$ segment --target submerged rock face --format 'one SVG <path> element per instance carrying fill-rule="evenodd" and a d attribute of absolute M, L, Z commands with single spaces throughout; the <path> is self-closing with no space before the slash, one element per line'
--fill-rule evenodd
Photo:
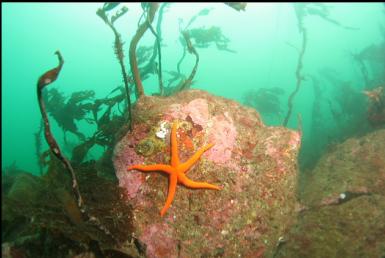
<path fill-rule="evenodd" d="M 143 97 L 137 103 L 133 111 L 134 116 L 133 131 L 126 134 L 115 147 L 113 160 L 120 187 L 126 188 L 126 194 L 134 211 L 135 236 L 142 245 L 147 257 L 211 257 L 215 256 L 234 257 L 268 257 L 273 253 L 278 241 L 286 232 L 295 216 L 297 171 L 297 156 L 300 145 L 300 133 L 281 127 L 268 127 L 263 124 L 258 113 L 253 109 L 244 107 L 236 102 L 220 97 L 213 96 L 202 90 L 188 90 L 171 97 Z M 177 136 L 180 162 L 184 162 L 206 143 L 215 143 L 187 173 L 189 178 L 195 181 L 204 181 L 221 187 L 220 191 L 201 189 L 193 190 L 178 184 L 173 204 L 162 218 L 159 214 L 167 198 L 168 178 L 159 172 L 147 173 L 136 171 L 127 171 L 127 167 L 136 164 L 152 164 L 159 163 L 170 164 L 170 132 L 171 124 L 178 119 Z"/>
<path fill-rule="evenodd" d="M 301 197 L 302 201 L 305 205 L 296 225 L 288 235 L 287 240 L 275 257 L 332 257 L 384 257 L 385 251 L 385 129 L 381 129 L 359 138 L 352 138 L 339 145 L 332 151 L 321 158 L 311 175 L 307 179 Z"/>
<path fill-rule="evenodd" d="M 360 138 L 352 138 L 337 146 L 334 150 L 322 157 L 312 173 L 308 178 L 302 194 L 301 198 L 306 205 L 311 206 L 326 205 L 335 202 L 341 197 L 349 198 L 352 195 L 356 196 L 360 195 L 379 194 L 385 197 L 385 129 L 381 129 Z M 344 198 L 341 198 L 342 203 Z"/>

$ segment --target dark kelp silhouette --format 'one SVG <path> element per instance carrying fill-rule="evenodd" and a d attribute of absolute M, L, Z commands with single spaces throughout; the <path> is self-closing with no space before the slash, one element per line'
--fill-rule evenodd
<path fill-rule="evenodd" d="M 58 124 L 63 130 L 64 134 L 68 131 L 74 134 L 78 137 L 80 141 L 85 141 L 85 135 L 78 131 L 78 129 L 75 120 L 87 120 L 86 115 L 91 109 L 92 103 L 90 102 L 94 96 L 94 91 L 80 91 L 72 93 L 71 97 L 67 101 L 65 96 L 56 89 L 52 88 L 45 93 L 44 100 L 46 104 L 47 111 L 55 120 Z"/>
<path fill-rule="evenodd" d="M 181 43 L 183 50 L 182 55 L 177 64 L 177 71 L 166 71 L 171 77 L 168 81 L 166 88 L 165 86 L 163 96 L 169 96 L 183 90 L 189 89 L 193 85 L 195 76 L 199 62 L 199 55 L 196 48 L 206 48 L 214 44 L 215 44 L 218 50 L 226 51 L 234 53 L 236 52 L 228 48 L 229 39 L 224 36 L 220 28 L 216 26 L 213 26 L 209 28 L 199 28 L 189 29 L 192 24 L 201 16 L 207 16 L 212 10 L 212 8 L 204 8 L 192 17 L 188 22 L 186 26 L 183 26 L 183 19 L 179 18 L 179 30 L 181 34 L 178 41 Z M 181 71 L 181 65 L 186 56 L 187 52 L 195 56 L 195 64 L 189 76 L 187 78 Z M 152 94 L 156 96 L 160 94 Z"/>
<path fill-rule="evenodd" d="M 246 2 L 224 2 L 225 4 L 234 9 L 237 11 L 245 11 L 247 4 Z"/>
<path fill-rule="evenodd" d="M 299 53 L 295 75 L 296 73 L 296 86 L 293 92 L 289 95 L 288 102 L 288 109 L 287 113 L 283 122 L 283 126 L 287 126 L 292 112 L 294 98 L 299 91 L 303 80 L 304 80 L 304 75 L 302 74 L 303 64 L 304 55 L 307 47 L 308 34 L 308 30 L 304 24 L 306 16 L 311 15 L 316 15 L 320 17 L 324 20 L 332 23 L 337 26 L 341 27 L 345 29 L 353 30 L 357 30 L 359 28 L 355 28 L 341 25 L 339 22 L 331 18 L 330 17 L 329 7 L 321 3 L 293 3 L 293 5 L 297 19 L 297 23 L 298 29 L 302 36 L 302 47 L 298 51 Z"/>
<path fill-rule="evenodd" d="M 195 64 L 191 72 L 189 77 L 185 80 L 182 80 L 180 84 L 181 85 L 177 87 L 178 91 L 183 90 L 190 88 L 197 70 L 199 62 L 199 55 L 198 53 L 192 44 L 190 38 L 189 32 L 187 31 L 183 31 L 182 34 L 186 42 L 188 52 L 194 55 L 196 60 L 195 59 Z"/>
<path fill-rule="evenodd" d="M 359 66 L 364 82 L 364 88 L 369 91 L 371 88 L 376 87 L 377 84 L 382 82 L 385 78 L 385 60 L 384 56 L 385 50 L 385 33 L 384 36 L 384 40 L 376 44 L 372 44 L 364 48 L 360 51 L 355 53 L 350 51 L 350 54 L 353 59 Z M 381 78 L 377 81 L 374 81 L 376 77 Z"/>
<path fill-rule="evenodd" d="M 112 109 L 117 106 L 119 110 L 119 104 L 124 101 L 124 89 L 119 87 L 120 91 L 119 94 L 113 97 L 107 97 L 103 99 L 97 99 L 92 106 L 93 121 L 97 126 L 95 133 L 90 137 L 79 145 L 74 148 L 72 152 L 72 157 L 71 161 L 75 164 L 80 164 L 84 159 L 91 148 L 96 144 L 103 147 L 108 149 L 107 150 L 113 146 L 115 141 L 117 138 L 116 132 L 125 125 L 125 120 L 123 118 L 124 113 L 122 111 L 120 115 L 116 115 L 112 113 Z M 103 107 L 105 110 L 100 117 L 99 115 L 100 111 Z"/>
<path fill-rule="evenodd" d="M 261 88 L 257 90 L 250 90 L 244 93 L 243 98 L 245 105 L 255 108 L 259 112 L 264 115 L 271 116 L 275 116 L 279 118 L 282 114 L 282 110 L 279 97 L 284 94 L 284 90 L 275 86 L 274 88 Z"/>
<path fill-rule="evenodd" d="M 232 53 L 236 53 L 235 51 L 228 48 L 228 43 L 231 41 L 225 36 L 224 36 L 222 32 L 220 27 L 214 26 L 212 26 L 208 28 L 202 27 L 188 30 L 190 35 L 190 37 L 194 42 L 194 46 L 198 48 L 206 48 L 210 46 L 213 42 L 215 44 L 218 50 L 231 52 Z"/>
<path fill-rule="evenodd" d="M 300 88 L 301 84 L 304 79 L 304 76 L 302 75 L 303 61 L 304 56 L 307 45 L 307 28 L 303 25 L 304 21 L 306 6 L 306 4 L 300 3 L 294 3 L 294 8 L 297 16 L 298 28 L 302 36 L 302 46 L 299 52 L 296 71 L 295 73 L 296 77 L 296 86 L 293 92 L 289 95 L 288 102 L 288 110 L 283 122 L 283 126 L 287 126 L 289 120 L 292 112 L 293 104 L 293 100 Z"/>

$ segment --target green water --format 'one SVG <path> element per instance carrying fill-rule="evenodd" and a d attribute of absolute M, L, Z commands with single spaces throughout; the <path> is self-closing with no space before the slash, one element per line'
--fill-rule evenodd
<path fill-rule="evenodd" d="M 3 3 L 2 11 L 2 169 L 13 164 L 22 169 L 38 175 L 38 169 L 34 135 L 39 129 L 41 118 L 36 95 L 36 82 L 40 75 L 57 65 L 56 50 L 60 50 L 65 60 L 59 79 L 48 87 L 57 89 L 68 96 L 74 91 L 95 90 L 95 98 L 103 98 L 122 83 L 120 68 L 113 51 L 113 33 L 95 13 L 102 3 L 65 3 L 55 4 Z M 295 88 L 296 80 L 295 74 L 299 53 L 302 43 L 302 35 L 297 26 L 297 19 L 292 3 L 249 3 L 245 11 L 239 12 L 221 3 L 179 3 L 170 5 L 164 15 L 162 25 L 162 71 L 175 70 L 183 51 L 179 38 L 179 19 L 186 23 L 203 8 L 213 8 L 208 15 L 198 17 L 189 28 L 218 26 L 230 41 L 228 47 L 237 52 L 220 51 L 213 45 L 206 48 L 197 48 L 200 60 L 193 88 L 202 89 L 243 103 L 246 91 L 279 87 L 285 92 L 279 96 L 281 110 L 280 114 L 262 113 L 263 120 L 268 125 L 281 125 L 286 114 L 288 97 Z M 304 25 L 307 29 L 307 46 L 303 59 L 302 75 L 306 76 L 293 102 L 293 111 L 287 127 L 298 128 L 297 113 L 302 116 L 303 141 L 302 156 L 305 164 L 316 159 L 329 144 L 340 141 L 345 137 L 361 133 L 359 126 L 346 126 L 360 120 L 366 108 L 359 103 L 365 103 L 365 96 L 360 93 L 366 86 L 359 64 L 355 62 L 350 53 L 358 53 L 372 44 L 379 45 L 384 44 L 385 12 L 384 3 L 328 3 L 329 18 L 339 22 L 341 26 L 314 14 L 304 17 Z M 135 32 L 142 9 L 140 3 L 124 4 L 130 10 L 114 24 L 122 36 L 128 69 L 128 46 Z M 365 64 L 370 81 L 369 89 L 385 81 L 383 62 L 367 60 Z M 146 95 L 158 92 L 158 80 L 156 74 L 143 81 Z M 182 73 L 189 75 L 196 59 L 188 53 L 181 67 Z M 95 130 L 95 126 L 80 120 L 77 125 L 80 132 L 89 137 Z M 73 134 L 67 133 L 68 144 L 63 149 L 67 157 L 78 142 Z M 63 146 L 63 130 L 51 119 L 53 133 L 61 146 Z M 155 41 L 153 36 L 148 30 L 138 46 L 152 46 Z M 88 154 L 87 159 L 97 159 L 102 149 L 95 148 Z M 359 97 L 351 103 L 346 104 L 344 109 L 340 104 L 354 93 Z M 330 109 L 337 110 L 342 116 L 340 126 L 333 117 Z M 315 95 L 315 79 L 319 84 L 320 93 Z M 43 142 L 42 151 L 49 147 Z M 340 85 L 349 85 L 347 90 Z M 166 81 L 168 75 L 163 74 Z"/>

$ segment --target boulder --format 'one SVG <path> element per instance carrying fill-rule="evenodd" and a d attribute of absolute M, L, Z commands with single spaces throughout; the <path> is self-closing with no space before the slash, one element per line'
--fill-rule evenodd
<path fill-rule="evenodd" d="M 117 144 L 114 150 L 113 161 L 119 184 L 125 191 L 128 201 L 133 207 L 134 237 L 138 239 L 147 257 L 268 257 L 272 255 L 280 240 L 295 219 L 297 172 L 297 157 L 301 142 L 301 133 L 282 127 L 269 127 L 264 125 L 257 111 L 251 108 L 245 107 L 234 101 L 213 95 L 201 90 L 185 90 L 171 97 L 146 96 L 139 99 L 133 110 L 133 130 L 125 135 Z M 191 180 L 207 182 L 219 186 L 222 190 L 191 189 L 179 184 L 172 205 L 162 218 L 159 213 L 166 201 L 168 188 L 168 176 L 158 172 L 147 173 L 134 170 L 127 171 L 128 166 L 139 164 L 170 164 L 170 129 L 173 121 L 178 121 L 177 137 L 180 161 L 184 162 L 200 148 L 209 143 L 215 143 L 214 147 L 207 151 L 189 171 L 187 175 Z"/>
<path fill-rule="evenodd" d="M 307 176 L 301 196 L 303 205 L 298 220 L 277 252 L 275 256 L 288 258 L 293 257 L 315 258 L 328 257 L 332 258 L 345 257 L 384 257 L 385 253 L 385 140 L 385 129 L 381 129 L 361 137 L 351 138 L 336 146 L 322 157 L 311 174 Z"/>

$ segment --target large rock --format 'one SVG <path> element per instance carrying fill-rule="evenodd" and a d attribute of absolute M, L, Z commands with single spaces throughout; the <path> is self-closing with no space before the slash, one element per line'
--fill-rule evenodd
<path fill-rule="evenodd" d="M 305 182 L 304 189 L 301 195 L 304 206 L 297 223 L 288 235 L 285 242 L 275 256 L 288 258 L 295 257 L 313 258 L 324 257 L 336 258 L 343 257 L 385 257 L 385 129 L 381 129 L 362 137 L 349 139 L 324 155 L 320 160 L 312 173 Z"/>
<path fill-rule="evenodd" d="M 239 103 L 198 90 L 188 90 L 167 98 L 147 96 L 139 99 L 133 111 L 134 122 L 132 132 L 127 133 L 115 147 L 113 160 L 120 186 L 126 189 L 127 198 L 134 209 L 134 225 L 135 236 L 142 244 L 148 257 L 211 257 L 215 256 L 232 257 L 269 257 L 274 251 L 279 240 L 285 233 L 295 217 L 297 170 L 297 156 L 300 145 L 300 133 L 281 127 L 268 127 L 263 124 L 259 115 L 254 109 L 243 107 Z M 178 185 L 175 197 L 171 206 L 163 218 L 159 214 L 167 198 L 168 178 L 159 172 L 147 173 L 136 171 L 127 171 L 128 166 L 138 164 L 170 163 L 170 127 L 174 120 L 179 120 L 178 143 L 180 161 L 184 162 L 201 147 L 210 142 L 216 143 L 214 147 L 207 151 L 188 173 L 188 177 L 193 180 L 207 182 L 222 187 L 220 191 L 200 189 L 194 190 Z"/>
<path fill-rule="evenodd" d="M 302 193 L 301 198 L 306 205 L 310 206 L 327 205 L 338 201 L 340 197 L 345 197 L 356 196 L 366 194 L 379 194 L 385 197 L 385 129 L 381 129 L 360 138 L 352 138 L 337 146 L 322 157 L 313 171 L 308 177 Z"/>

